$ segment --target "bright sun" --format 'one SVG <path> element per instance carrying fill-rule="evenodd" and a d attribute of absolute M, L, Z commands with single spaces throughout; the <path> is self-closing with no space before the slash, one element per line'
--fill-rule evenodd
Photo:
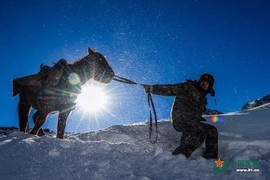
<path fill-rule="evenodd" d="M 84 86 L 83 86 L 80 93 L 77 98 L 76 101 L 77 106 L 82 109 L 86 112 L 95 113 L 97 112 L 105 109 L 108 102 L 109 97 L 108 96 L 102 87 L 99 86 L 94 84 L 88 84 Z"/>

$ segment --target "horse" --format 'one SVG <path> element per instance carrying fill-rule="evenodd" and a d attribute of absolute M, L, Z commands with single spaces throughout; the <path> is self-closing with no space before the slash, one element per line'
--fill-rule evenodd
<path fill-rule="evenodd" d="M 72 64 L 68 64 L 64 59 L 60 60 L 55 66 L 57 67 L 50 67 L 46 66 L 46 68 L 42 67 L 40 73 L 20 78 L 13 79 L 13 96 L 19 95 L 18 109 L 19 123 L 19 130 L 25 132 L 29 131 L 28 117 L 32 108 L 36 110 L 33 116 L 34 126 L 31 130 L 30 134 L 42 136 L 44 133 L 41 127 L 45 122 L 49 114 L 53 112 L 59 112 L 57 127 L 57 138 L 63 139 L 67 120 L 69 115 L 75 108 L 75 101 L 81 90 L 81 86 L 91 79 L 101 83 L 110 83 L 114 77 L 114 72 L 103 55 L 88 48 L 88 55 L 76 61 Z"/>

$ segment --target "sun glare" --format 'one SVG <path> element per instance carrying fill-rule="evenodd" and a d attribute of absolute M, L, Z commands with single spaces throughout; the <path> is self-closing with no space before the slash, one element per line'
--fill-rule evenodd
<path fill-rule="evenodd" d="M 108 100 L 109 98 L 108 96 L 102 87 L 101 87 L 97 85 L 91 84 L 83 87 L 82 86 L 81 94 L 79 94 L 76 100 L 76 103 L 78 107 L 82 109 L 86 112 L 95 113 L 99 111 L 104 110 L 108 104 Z"/>

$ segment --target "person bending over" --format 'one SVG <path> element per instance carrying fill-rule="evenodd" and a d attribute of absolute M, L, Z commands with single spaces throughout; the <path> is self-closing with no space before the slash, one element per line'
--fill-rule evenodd
<path fill-rule="evenodd" d="M 157 95 L 172 96 L 176 96 L 172 107 L 171 116 L 172 124 L 175 130 L 182 133 L 180 141 L 180 145 L 171 153 L 174 155 L 183 154 L 188 159 L 194 150 L 195 151 L 205 140 L 205 151 L 203 157 L 207 159 L 218 159 L 218 131 L 214 126 L 209 124 L 203 123 L 203 121 L 207 121 L 202 117 L 203 112 L 206 111 L 206 107 L 207 103 L 206 95 L 209 94 L 212 96 L 215 96 L 215 92 L 213 88 L 214 82 L 214 77 L 210 74 L 206 73 L 201 75 L 199 81 L 193 80 L 188 80 L 183 83 L 168 85 L 144 85 L 145 93 L 152 93 Z"/>

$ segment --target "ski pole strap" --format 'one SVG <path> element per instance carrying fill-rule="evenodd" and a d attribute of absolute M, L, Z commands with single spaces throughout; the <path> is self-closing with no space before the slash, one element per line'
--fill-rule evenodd
<path fill-rule="evenodd" d="M 158 139 L 158 125 L 156 112 L 152 97 L 151 93 L 148 93 L 148 103 L 150 115 L 149 126 L 149 138 L 150 142 L 152 143 L 156 143 Z M 152 136 L 152 120 L 153 122 L 152 112 L 154 116 L 155 125 L 155 129 L 156 133 L 155 140 L 152 142 L 151 142 Z"/>

